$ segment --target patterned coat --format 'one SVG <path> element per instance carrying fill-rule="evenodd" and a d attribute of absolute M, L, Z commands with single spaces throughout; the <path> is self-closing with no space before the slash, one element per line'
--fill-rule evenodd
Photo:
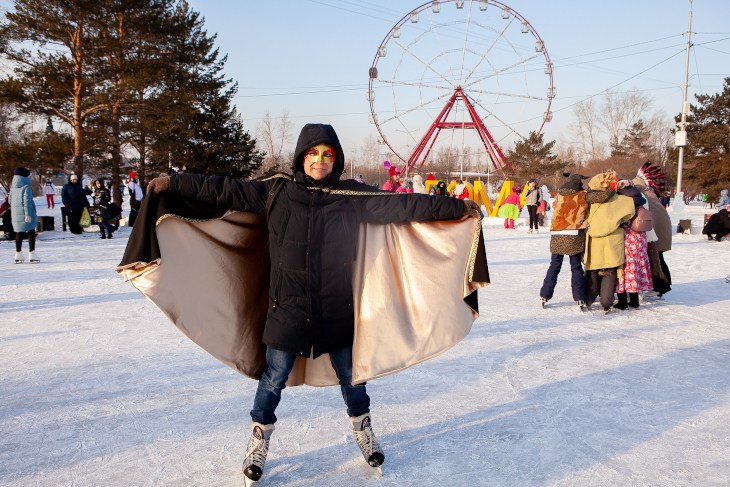
<path fill-rule="evenodd" d="M 553 215 L 551 223 L 551 231 L 572 230 L 578 230 L 578 235 L 552 235 L 550 243 L 550 253 L 560 255 L 576 255 L 582 253 L 585 248 L 585 237 L 586 217 L 589 204 L 605 202 L 614 194 L 614 190 L 585 192 L 560 187 L 553 209 Z"/>

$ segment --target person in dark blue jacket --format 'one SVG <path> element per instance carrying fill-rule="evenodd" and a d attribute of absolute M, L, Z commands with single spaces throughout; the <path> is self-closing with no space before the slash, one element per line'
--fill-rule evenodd
<path fill-rule="evenodd" d="M 69 182 L 62 187 L 62 201 L 64 206 L 64 210 L 67 215 L 70 231 L 75 234 L 79 234 L 83 233 L 83 229 L 79 224 L 84 208 L 89 208 L 89 203 L 86 197 L 86 193 L 79 180 L 77 174 L 71 174 L 69 178 Z"/>

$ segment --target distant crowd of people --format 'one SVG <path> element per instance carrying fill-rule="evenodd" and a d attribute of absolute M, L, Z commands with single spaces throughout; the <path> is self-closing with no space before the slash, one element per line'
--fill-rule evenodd
<path fill-rule="evenodd" d="M 669 192 L 660 190 L 653 179 L 644 172 L 645 165 L 634 180 L 618 181 L 610 171 L 593 177 L 585 190 L 581 181 L 588 178 L 576 174 L 568 175 L 568 181 L 557 190 L 551 222 L 551 262 L 540 293 L 543 306 L 551 299 L 564 256 L 570 257 L 573 297 L 581 308 L 588 308 L 598 297 L 605 311 L 639 306 L 638 295 L 643 292 L 660 296 L 670 290 L 671 278 L 662 254 L 671 248 L 671 225 L 666 210 L 671 201 Z M 71 233 L 80 234 L 93 223 L 99 226 L 100 239 L 110 239 L 117 228 L 122 208 L 111 200 L 111 183 L 99 178 L 84 188 L 76 174 L 71 174 L 61 190 L 63 208 Z M 30 263 L 41 262 L 35 250 L 38 219 L 30 184 L 30 171 L 22 166 L 15 169 L 10 195 L 0 208 L 6 235 L 16 242 L 16 264 L 26 261 L 22 251 L 22 241 L 28 239 Z M 417 193 L 468 199 L 470 193 L 463 180 L 456 180 L 450 192 L 445 180 L 438 180 L 427 188 L 421 175 L 403 179 L 400 169 L 387 163 L 388 179 L 382 186 L 382 190 L 400 193 Z M 550 195 L 543 192 L 535 179 L 530 179 L 524 192 L 524 205 L 527 211 L 529 233 L 538 232 L 550 208 Z M 710 241 L 720 241 L 730 236 L 730 197 L 727 190 L 722 190 L 717 206 L 720 210 L 709 218 L 702 231 Z M 523 209 L 521 189 L 515 187 L 501 203 L 497 216 L 504 219 L 504 229 L 513 229 Z M 130 199 L 129 226 L 133 226 L 145 194 L 135 172 L 130 172 L 120 194 L 128 194 Z M 47 178 L 42 188 L 48 208 L 54 208 L 56 188 L 51 179 Z M 707 201 L 707 195 L 689 195 L 689 201 Z M 620 206 L 613 197 L 617 195 L 627 197 Z M 357 173 L 355 180 L 362 182 L 362 176 Z"/>
<path fill-rule="evenodd" d="M 110 183 L 101 178 L 92 181 L 88 187 L 84 187 L 76 174 L 70 174 L 67 183 L 61 188 L 62 210 L 63 216 L 67 221 L 70 233 L 82 235 L 85 229 L 95 223 L 99 228 L 101 239 L 111 239 L 113 234 L 119 227 L 119 218 L 122 212 L 120 205 L 112 201 Z M 31 263 L 39 263 L 40 259 L 35 251 L 36 243 L 36 229 L 38 225 L 37 209 L 34 201 L 31 187 L 30 170 L 24 167 L 18 167 L 14 171 L 10 194 L 0 206 L 0 212 L 6 237 L 16 242 L 15 264 L 25 263 L 25 257 L 22 251 L 22 241 L 27 239 L 29 251 L 28 258 Z M 140 185 L 135 172 L 130 172 L 127 179 L 126 189 L 121 187 L 122 201 L 126 191 L 130 198 L 130 213 L 127 226 L 133 226 L 145 192 Z M 56 187 L 50 178 L 46 178 L 41 190 L 46 199 L 48 209 L 55 208 Z"/>

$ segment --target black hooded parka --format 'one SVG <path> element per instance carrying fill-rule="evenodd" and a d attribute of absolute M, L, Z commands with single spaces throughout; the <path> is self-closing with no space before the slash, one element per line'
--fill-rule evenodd
<path fill-rule="evenodd" d="M 278 194 L 269 214 L 268 225 L 271 263 L 269 305 L 263 340 L 267 347 L 306 357 L 315 357 L 353 344 L 354 324 L 352 282 L 352 267 L 357 251 L 358 226 L 361 221 L 377 224 L 384 224 L 401 221 L 416 221 L 454 219 L 462 216 L 465 207 L 460 199 L 431 197 L 427 195 L 383 192 L 353 180 L 339 180 L 344 168 L 344 157 L 341 145 L 331 125 L 307 124 L 301 131 L 295 151 L 292 168 L 294 180 L 287 180 Z M 209 177 L 187 174 L 172 174 L 170 181 L 170 191 L 178 193 L 183 197 L 229 209 L 254 213 L 265 216 L 267 197 L 278 178 L 248 182 L 220 177 Z M 321 143 L 332 145 L 337 151 L 332 173 L 319 182 L 306 175 L 303 166 L 303 155 L 306 150 Z"/>

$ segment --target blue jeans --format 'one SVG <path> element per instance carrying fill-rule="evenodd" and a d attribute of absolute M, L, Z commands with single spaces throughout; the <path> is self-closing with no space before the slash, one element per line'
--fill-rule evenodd
<path fill-rule="evenodd" d="M 97 222 L 102 237 L 106 235 L 107 231 L 110 237 L 112 236 L 113 230 L 111 224 L 106 221 L 101 221 L 103 222 Z"/>
<path fill-rule="evenodd" d="M 281 391 L 285 388 L 285 384 L 295 362 L 297 356 L 286 352 L 267 348 L 266 355 L 266 367 L 259 382 L 254 402 L 254 406 L 250 413 L 253 421 L 266 425 L 275 423 L 277 419 L 274 413 L 281 399 Z M 369 412 L 370 399 L 366 392 L 365 384 L 355 386 L 351 385 L 352 377 L 352 347 L 346 347 L 329 353 L 331 363 L 339 380 L 343 398 L 347 406 L 348 416 L 355 417 Z"/>
<path fill-rule="evenodd" d="M 569 256 L 571 269 L 571 283 L 572 293 L 574 301 L 586 301 L 585 277 L 581 262 L 583 253 Z M 551 254 L 551 262 L 542 287 L 540 291 L 540 296 L 548 300 L 552 298 L 564 257 L 563 255 L 557 254 Z"/>

